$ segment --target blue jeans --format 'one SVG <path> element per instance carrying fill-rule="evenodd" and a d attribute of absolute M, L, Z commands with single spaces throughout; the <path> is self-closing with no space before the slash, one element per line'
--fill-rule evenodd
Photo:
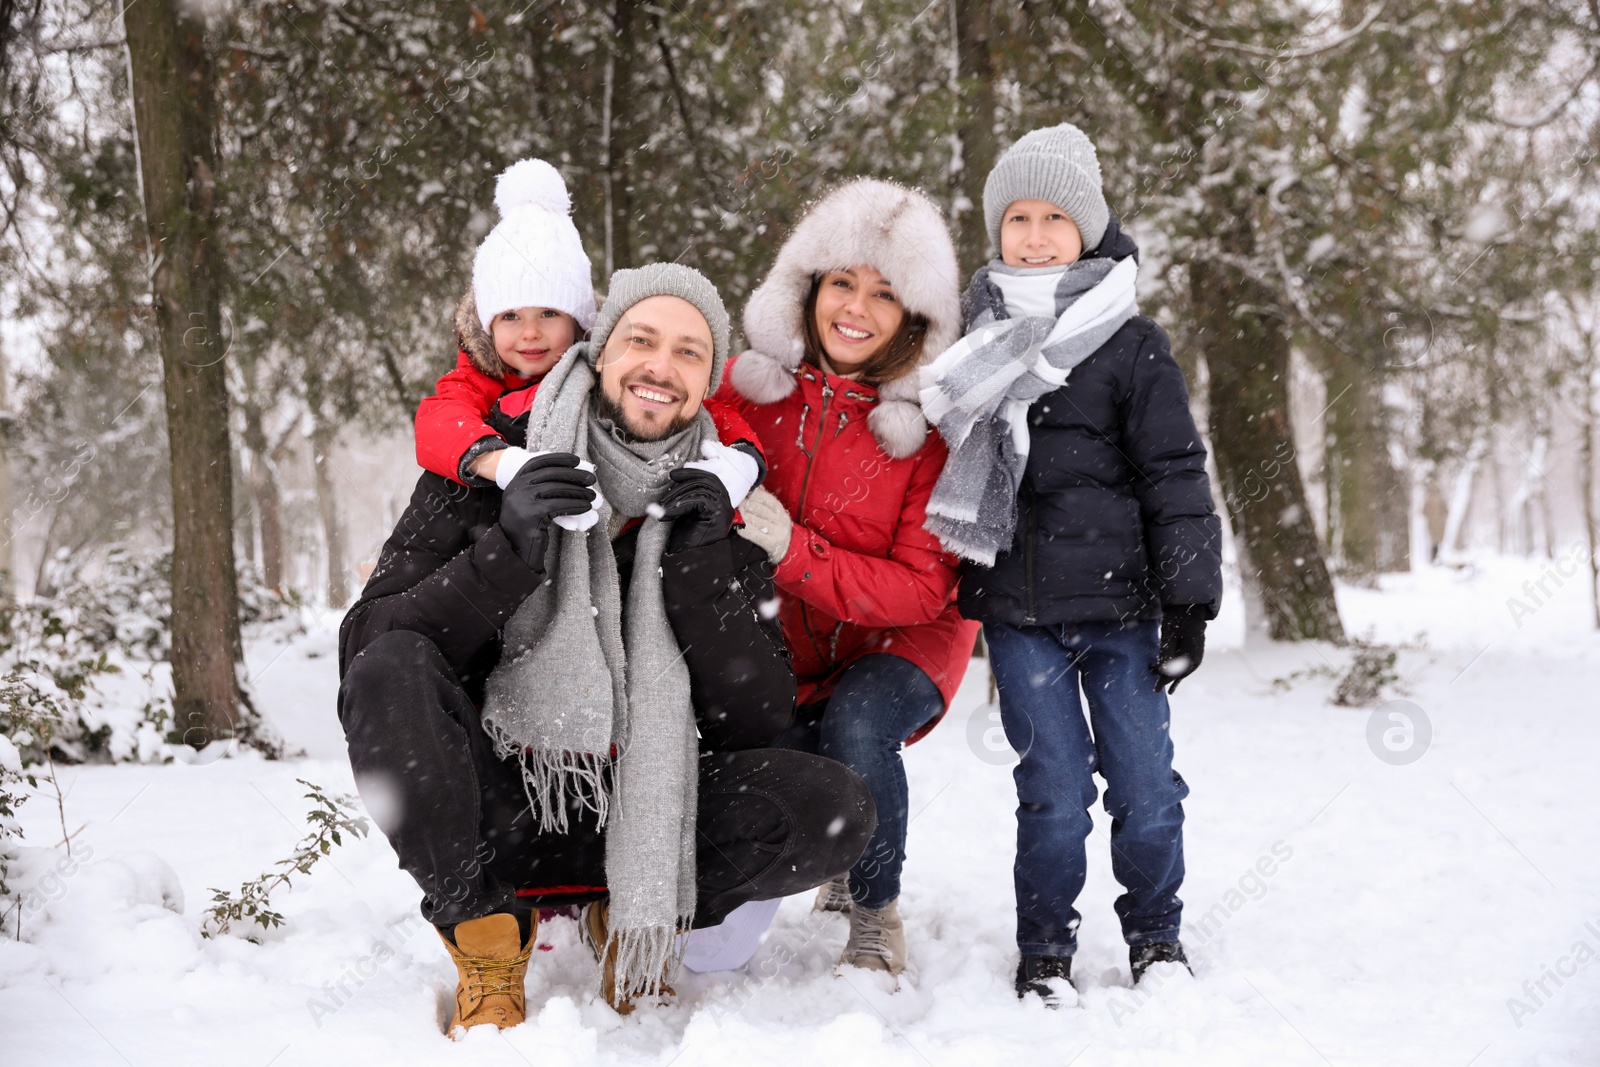
<path fill-rule="evenodd" d="M 1115 902 L 1125 941 L 1131 946 L 1178 940 L 1182 905 L 1176 894 L 1184 874 L 1181 802 L 1189 792 L 1174 768 L 1168 700 L 1150 671 L 1159 649 L 1159 620 L 1120 623 L 1087 623 L 1021 627 L 986 622 L 984 628 L 998 689 L 1003 729 L 1021 760 L 1014 773 L 1019 802 L 1015 886 L 1018 913 L 1017 942 L 1024 955 L 1073 956 L 1081 916 L 1074 904 L 1086 880 L 1086 841 L 1093 827 L 1089 810 L 1098 795 L 1092 775 L 1098 770 L 1106 782 L 1104 806 L 1112 818 L 1110 837 L 1113 875 L 1126 891 Z M 1089 706 L 1086 722 L 1079 696 L 1080 684 Z"/>
<path fill-rule="evenodd" d="M 908 787 L 900 752 L 905 739 L 940 713 L 944 702 L 936 685 L 921 668 L 895 654 L 868 654 L 846 668 L 827 703 L 799 708 L 794 725 L 774 742 L 775 747 L 818 753 L 845 765 L 864 780 L 877 807 L 877 829 L 849 876 L 852 899 L 866 908 L 881 908 L 898 898 L 907 835 Z"/>

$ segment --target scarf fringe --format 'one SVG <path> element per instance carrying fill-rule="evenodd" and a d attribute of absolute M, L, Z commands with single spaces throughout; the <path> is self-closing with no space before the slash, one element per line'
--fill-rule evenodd
<path fill-rule="evenodd" d="M 953 523 L 968 524 L 976 524 L 979 518 L 977 506 L 959 501 L 946 500 L 942 501 L 930 500 L 925 512 L 929 517 L 927 528 L 932 529 L 932 518 L 937 517 L 946 519 Z"/>
<path fill-rule="evenodd" d="M 938 515 L 930 515 L 925 523 L 925 528 L 939 538 L 946 550 L 962 558 L 986 567 L 993 567 L 998 551 L 969 539 L 969 534 L 984 534 L 984 529 L 978 523 L 964 523 Z"/>
<path fill-rule="evenodd" d="M 576 801 L 577 809 L 594 811 L 598 827 L 605 827 L 610 811 L 610 799 L 606 780 L 610 759 L 595 753 L 570 752 L 539 749 L 529 750 L 519 741 L 511 737 L 505 728 L 489 720 L 483 720 L 483 727 L 493 740 L 497 757 L 504 759 L 518 758 L 525 794 L 542 832 L 569 833 L 569 801 Z"/>
<path fill-rule="evenodd" d="M 663 988 L 678 973 L 688 938 L 680 935 L 680 931 L 690 929 L 693 916 L 679 916 L 676 926 L 659 925 L 612 931 L 600 958 L 604 961 L 615 948 L 614 988 L 621 995 L 632 997 L 661 995 Z"/>

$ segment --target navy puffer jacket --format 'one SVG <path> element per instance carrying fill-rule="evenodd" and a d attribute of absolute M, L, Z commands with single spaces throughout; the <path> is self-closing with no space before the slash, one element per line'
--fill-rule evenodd
<path fill-rule="evenodd" d="M 1205 468 L 1206 451 L 1189 409 L 1186 386 L 1163 328 L 1143 315 L 1131 318 L 1098 350 L 1073 369 L 1062 387 L 1036 400 L 1028 410 L 1031 450 L 1019 493 L 1017 533 L 1011 548 L 998 556 L 992 569 L 964 562 L 958 604 L 965 618 L 1025 625 L 1156 618 L 1166 606 L 1196 606 L 1205 618 L 1215 618 L 1221 594 L 1220 529 Z M 1101 244 L 1082 259 L 1137 257 L 1138 249 L 1113 215 Z M 981 308 L 1004 305 L 985 268 L 976 274 L 963 300 L 967 323 Z"/>

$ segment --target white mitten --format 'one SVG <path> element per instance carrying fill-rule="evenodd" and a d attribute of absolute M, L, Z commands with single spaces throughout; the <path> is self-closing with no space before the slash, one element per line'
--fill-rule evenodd
<path fill-rule="evenodd" d="M 509 446 L 501 451 L 495 478 L 496 483 L 502 490 L 506 489 L 515 475 L 526 462 L 541 455 L 548 454 L 549 450 L 533 452 L 514 446 Z M 592 489 L 596 500 L 589 511 L 574 515 L 556 516 L 553 521 L 559 527 L 576 532 L 588 530 L 598 523 L 598 509 L 604 502 L 597 484 Z M 595 469 L 593 464 L 586 461 L 579 461 L 578 468 L 592 473 Z"/>
<path fill-rule="evenodd" d="M 575 532 L 585 531 L 595 526 L 599 519 L 599 508 L 606 503 L 597 482 L 591 489 L 595 498 L 590 510 L 576 515 L 568 515 L 556 516 L 553 521 L 558 527 Z M 594 465 L 588 461 L 580 460 L 578 468 L 590 472 L 596 471 Z"/>
<path fill-rule="evenodd" d="M 742 450 L 713 441 L 707 441 L 702 443 L 702 453 L 705 458 L 683 464 L 687 468 L 704 470 L 716 476 L 723 484 L 734 507 L 739 508 L 760 477 L 760 468 L 755 458 Z"/>
<path fill-rule="evenodd" d="M 498 463 L 494 479 L 499 488 L 505 490 L 526 462 L 534 458 L 537 454 L 515 445 L 498 450 Z"/>

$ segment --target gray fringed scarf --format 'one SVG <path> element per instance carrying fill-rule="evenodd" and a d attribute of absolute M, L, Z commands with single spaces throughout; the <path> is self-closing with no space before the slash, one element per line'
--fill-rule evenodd
<path fill-rule="evenodd" d="M 968 295 L 976 302 L 968 334 L 922 370 L 922 407 L 927 419 L 936 426 L 952 452 L 930 497 L 925 525 L 949 551 L 988 567 L 1012 542 L 1016 526 L 1017 496 L 1031 446 L 1026 414 L 1033 401 L 1062 386 L 1072 368 L 1097 350 L 1137 311 L 1135 301 L 1136 263 L 1130 259 L 1078 261 L 1061 270 L 1010 268 L 996 261 L 976 275 Z M 1018 314 L 1015 308 L 1049 307 L 1052 285 L 1055 316 Z"/>
<path fill-rule="evenodd" d="M 601 521 L 592 532 L 553 529 L 544 582 L 506 624 L 501 662 L 488 679 L 482 721 L 502 758 L 520 758 L 532 808 L 543 830 L 566 831 L 569 800 L 594 810 L 606 831 L 606 877 L 610 894 L 609 933 L 618 950 L 615 974 L 617 990 L 656 993 L 674 956 L 678 931 L 689 927 L 696 905 L 695 841 L 698 746 L 688 672 L 664 608 L 660 567 L 670 525 L 650 515 L 640 528 L 625 611 L 611 539 L 625 518 L 647 516 L 668 483 L 668 472 L 701 454 L 701 441 L 716 439 L 713 425 L 703 410 L 688 429 L 659 443 L 626 441 L 591 409 L 597 379 L 584 344 L 575 345 L 542 381 L 529 418 L 527 449 L 573 452 L 594 462 L 602 496 Z"/>

